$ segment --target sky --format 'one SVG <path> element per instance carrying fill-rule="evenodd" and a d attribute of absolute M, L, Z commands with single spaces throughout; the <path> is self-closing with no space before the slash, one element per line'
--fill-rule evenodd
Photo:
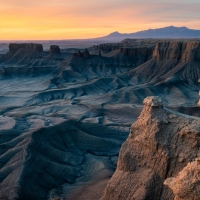
<path fill-rule="evenodd" d="M 132 33 L 137 31 L 164 27 L 172 25 L 178 27 L 185 26 L 192 29 L 200 29 L 200 0 L 98 0 L 18 0 L 0 0 L 0 40 L 51 40 L 68 39 L 81 39 L 101 37 L 109 34 L 109 33 L 117 31 L 121 33 Z"/>

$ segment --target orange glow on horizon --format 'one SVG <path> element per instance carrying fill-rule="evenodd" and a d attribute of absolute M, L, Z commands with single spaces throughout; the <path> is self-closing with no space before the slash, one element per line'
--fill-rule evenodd
<path fill-rule="evenodd" d="M 18 40 L 39 39 L 47 39 L 45 40 L 54 39 L 84 39 L 91 38 L 100 37 L 115 31 L 130 32 L 141 30 L 142 29 L 138 28 L 130 27 L 130 23 L 123 20 L 119 17 L 113 16 L 103 16 L 95 18 L 91 16 L 78 16 L 70 11 L 71 12 L 65 11 L 66 13 L 61 9 L 49 7 L 47 8 L 38 8 L 34 11 L 35 7 L 29 10 L 18 10 L 14 11 L 10 14 L 6 12 L 0 12 L 0 39 L 3 40 L 20 39 Z M 46 12 L 44 13 L 44 9 Z"/>
<path fill-rule="evenodd" d="M 180 19 L 176 21 L 169 19 L 161 12 L 162 18 L 146 13 L 150 11 L 153 12 L 156 7 L 150 4 L 145 6 L 138 4 L 133 6 L 129 1 L 125 7 L 123 4 L 119 4 L 118 0 L 114 3 L 111 1 L 106 3 L 106 7 L 98 3 L 88 0 L 84 0 L 80 3 L 74 3 L 64 2 L 61 0 L 43 0 L 43 4 L 39 4 L 37 0 L 33 2 L 29 0 L 25 1 L 21 0 L 6 0 L 10 3 L 6 4 L 0 0 L 1 5 L 0 10 L 0 40 L 28 40 L 75 39 L 83 39 L 94 38 L 104 36 L 112 32 L 117 31 L 121 33 L 130 33 L 151 28 L 159 28 L 171 25 L 178 26 L 186 26 L 189 28 L 200 29 L 199 19 L 188 20 Z M 84 3 L 89 2 L 91 3 L 84 7 Z"/>

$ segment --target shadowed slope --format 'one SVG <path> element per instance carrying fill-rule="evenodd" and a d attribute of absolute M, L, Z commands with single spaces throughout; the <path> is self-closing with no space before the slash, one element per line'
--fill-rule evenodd
<path fill-rule="evenodd" d="M 87 182 L 93 175 L 88 171 L 83 171 L 84 167 L 90 159 L 91 154 L 99 163 L 103 162 L 104 168 L 108 170 L 111 176 L 114 166 L 109 158 L 111 158 L 117 155 L 122 141 L 123 141 L 126 136 L 124 132 L 102 126 L 97 124 L 93 125 L 89 123 L 82 123 L 74 121 L 68 121 L 61 124 L 48 128 L 44 128 L 34 132 L 21 135 L 7 133 L 11 138 L 11 136 L 15 139 L 9 138 L 5 142 L 5 136 L 1 144 L 1 156 L 0 160 L 6 163 L 1 169 L 1 197 L 11 199 L 15 197 L 18 199 L 45 199 L 50 190 L 63 184 L 74 184 L 77 178 L 82 178 L 82 182 L 87 174 Z M 105 163 L 98 158 L 103 156 L 106 158 Z M 11 164 L 8 160 L 12 160 L 12 167 L 7 167 Z M 95 163 L 95 162 L 90 166 L 91 169 Z M 16 185 L 12 185 L 14 180 Z M 3 147 L 7 147 L 9 149 L 4 149 Z M 1 131 L 1 135 L 3 138 L 3 134 Z M 17 158 L 16 162 L 13 160 Z"/>

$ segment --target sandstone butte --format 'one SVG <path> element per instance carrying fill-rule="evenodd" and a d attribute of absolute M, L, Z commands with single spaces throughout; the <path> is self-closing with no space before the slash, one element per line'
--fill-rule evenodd
<path fill-rule="evenodd" d="M 137 121 L 132 124 L 128 138 L 121 147 L 116 171 L 108 183 L 101 200 L 186 200 L 200 200 L 200 160 L 199 162 L 200 152 L 199 148 L 200 142 L 200 119 L 172 111 L 164 107 L 159 97 L 147 97 L 144 101 L 144 107 Z"/>
<path fill-rule="evenodd" d="M 21 44 L 14 43 L 10 43 L 9 46 L 9 52 L 14 52 L 14 53 L 16 52 L 20 49 L 26 49 L 24 50 L 31 51 L 29 50 L 34 51 L 41 52 L 43 51 L 43 47 L 42 44 L 30 43 L 19 43 Z"/>
<path fill-rule="evenodd" d="M 51 45 L 50 48 L 49 52 L 52 54 L 60 54 L 60 47 L 57 45 Z"/>

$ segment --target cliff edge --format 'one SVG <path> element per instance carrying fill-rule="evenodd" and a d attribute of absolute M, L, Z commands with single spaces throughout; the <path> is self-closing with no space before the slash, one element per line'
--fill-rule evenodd
<path fill-rule="evenodd" d="M 153 58 L 157 60 L 170 59 L 180 60 L 183 62 L 189 62 L 200 61 L 200 42 L 198 41 L 179 42 L 177 41 L 161 41 L 156 44 L 153 54 Z"/>
<path fill-rule="evenodd" d="M 101 199 L 102 200 L 171 200 L 175 198 L 173 191 L 168 187 L 165 181 L 167 178 L 177 176 L 180 171 L 190 162 L 200 155 L 199 147 L 200 135 L 200 119 L 174 112 L 163 107 L 162 103 L 159 97 L 147 97 L 144 101 L 144 107 L 138 119 L 131 127 L 130 133 L 128 138 L 121 148 L 118 161 L 117 168 L 114 174 L 108 184 Z M 165 182 L 166 185 L 162 184 Z"/>

